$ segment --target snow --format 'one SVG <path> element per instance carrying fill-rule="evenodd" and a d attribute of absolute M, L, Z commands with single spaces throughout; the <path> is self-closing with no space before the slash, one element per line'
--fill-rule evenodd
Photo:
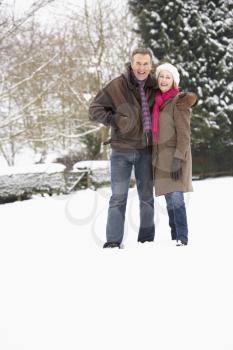
<path fill-rule="evenodd" d="M 93 183 L 97 185 L 103 184 L 110 183 L 110 164 L 108 160 L 97 160 L 95 161 L 81 161 L 74 164 L 73 169 L 75 171 L 79 171 L 84 169 L 88 169 L 88 172 L 91 172 L 90 178 Z"/>
<path fill-rule="evenodd" d="M 157 12 L 153 11 L 151 11 L 150 14 L 151 17 L 155 19 L 155 20 L 159 22 L 160 20 L 161 22 L 161 18 Z"/>
<path fill-rule="evenodd" d="M 89 93 L 84 93 L 83 96 L 86 101 L 89 102 L 93 96 Z"/>
<path fill-rule="evenodd" d="M 198 96 L 203 97 L 203 95 L 202 88 L 200 86 L 197 88 Z"/>
<path fill-rule="evenodd" d="M 233 91 L 233 82 L 232 82 L 228 84 L 228 89 L 231 91 Z"/>
<path fill-rule="evenodd" d="M 14 165 L 19 166 L 21 167 L 26 165 L 29 166 L 33 164 L 36 160 L 36 157 L 38 157 L 33 150 L 28 147 L 23 147 L 20 151 L 15 154 L 14 161 Z M 0 164 L 1 166 L 1 162 Z"/>
<path fill-rule="evenodd" d="M 56 163 L 49 163 L 47 164 L 39 164 L 24 166 L 18 166 L 6 167 L 0 168 L 0 176 L 6 175 L 21 174 L 43 173 L 45 173 L 50 174 L 58 172 L 62 172 L 64 171 L 66 167 L 62 164 Z"/>
<path fill-rule="evenodd" d="M 87 168 L 92 170 L 99 169 L 109 169 L 109 161 L 107 160 L 98 160 L 94 161 L 81 161 L 74 164 L 73 168 L 76 169 L 83 169 Z"/>
<path fill-rule="evenodd" d="M 71 195 L 41 198 L 36 196 L 31 200 L 1 205 L 0 262 L 1 297 L 0 302 L 0 348 L 6 350 L 65 350 L 110 350 L 144 349 L 149 350 L 207 350 L 233 350 L 232 330 L 233 314 L 233 277 L 232 195 L 233 177 L 194 181 L 194 192 L 186 195 L 186 201 L 190 232 L 190 244 L 186 247 L 175 247 L 170 238 L 167 215 L 163 196 L 156 199 L 156 238 L 154 243 L 137 244 L 138 214 L 138 200 L 135 188 L 130 189 L 127 210 L 124 249 L 103 250 L 101 247 L 105 239 L 105 227 L 110 189 L 106 187 L 95 191 L 88 189 Z"/>
<path fill-rule="evenodd" d="M 228 105 L 228 109 L 229 111 L 233 111 L 233 104 L 229 104 L 231 105 Z"/>
<path fill-rule="evenodd" d="M 0 169 L 4 167 L 7 167 L 8 166 L 6 161 L 3 156 L 0 156 Z"/>

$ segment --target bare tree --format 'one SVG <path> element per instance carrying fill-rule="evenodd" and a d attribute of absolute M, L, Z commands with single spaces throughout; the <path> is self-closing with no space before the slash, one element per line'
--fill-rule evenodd
<path fill-rule="evenodd" d="M 4 3 L 0 2 L 0 12 L 1 10 L 0 27 L 1 32 L 0 37 L 0 45 L 2 45 L 5 39 L 6 39 L 12 36 L 12 35 L 16 35 L 25 22 L 26 22 L 35 15 L 36 12 L 49 4 L 50 4 L 55 0 L 35 0 L 30 7 L 23 15 L 18 18 L 17 17 L 15 11 L 14 3 L 13 2 L 13 6 L 8 5 Z"/>
<path fill-rule="evenodd" d="M 126 6 L 122 8 L 118 5 L 105 1 L 96 0 L 95 5 L 89 6 L 86 0 L 83 11 L 74 11 L 70 19 L 73 24 L 72 32 L 74 36 L 73 39 L 76 44 L 72 54 L 77 57 L 78 67 L 77 78 L 69 82 L 70 88 L 74 91 L 77 98 L 85 103 L 85 109 L 81 115 L 87 120 L 87 111 L 90 99 L 109 81 L 121 73 L 124 69 L 125 63 L 129 60 L 130 52 L 137 42 L 137 37 L 132 30 L 134 22 L 132 17 Z M 86 141 L 90 143 L 92 139 L 99 144 L 108 137 L 108 129 L 103 127 L 95 134 L 95 130 L 93 130 L 93 136 L 86 137 Z M 106 150 L 102 150 L 102 157 L 107 158 Z M 88 101 L 85 100 L 85 95 L 90 97 Z"/>
<path fill-rule="evenodd" d="M 100 125 L 96 126 L 90 123 L 87 118 L 89 101 L 104 84 L 122 72 L 125 63 L 129 57 L 129 53 L 137 40 L 132 31 L 133 21 L 125 9 L 123 15 L 119 16 L 119 9 L 115 9 L 112 4 L 97 1 L 94 7 L 89 7 L 86 2 L 84 8 L 72 6 L 72 10 L 66 13 L 73 13 L 62 27 L 58 25 L 47 29 L 32 16 L 26 21 L 19 22 L 18 30 L 5 30 L 4 45 L 0 59 L 0 152 L 11 166 L 14 162 L 15 154 L 25 147 L 30 148 L 36 153 L 41 153 L 45 154 L 51 151 L 69 152 L 69 150 L 90 149 L 89 157 L 106 156 L 100 148 L 101 141 L 107 137 L 108 130 Z M 47 0 L 43 4 L 52 2 Z"/>

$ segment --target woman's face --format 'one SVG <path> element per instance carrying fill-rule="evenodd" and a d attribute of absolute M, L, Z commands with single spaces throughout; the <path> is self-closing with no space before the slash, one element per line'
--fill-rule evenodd
<path fill-rule="evenodd" d="M 159 73 L 158 80 L 158 84 L 159 88 L 163 93 L 168 91 L 169 90 L 173 87 L 173 78 L 172 74 L 168 71 L 167 70 L 163 70 Z"/>

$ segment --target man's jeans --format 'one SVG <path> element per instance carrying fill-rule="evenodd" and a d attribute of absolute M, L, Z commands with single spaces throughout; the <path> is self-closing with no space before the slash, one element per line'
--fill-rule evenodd
<path fill-rule="evenodd" d="M 138 241 L 142 242 L 147 241 L 153 241 L 155 232 L 154 221 L 154 207 L 153 188 L 152 161 L 151 152 L 146 149 L 144 150 L 120 151 L 116 150 L 112 150 L 111 157 L 111 183 L 112 195 L 110 199 L 108 213 L 107 226 L 106 233 L 108 242 L 116 242 L 121 243 L 123 239 L 126 205 L 131 174 L 133 166 L 134 166 L 135 177 L 140 204 L 140 225 L 138 237 Z"/>
<path fill-rule="evenodd" d="M 169 224 L 171 228 L 171 235 L 173 240 L 180 240 L 184 242 L 188 243 L 188 230 L 187 221 L 186 210 L 184 200 L 184 196 L 182 192 L 171 192 L 173 193 L 169 193 L 165 194 L 165 197 L 167 205 L 167 209 L 169 217 Z"/>

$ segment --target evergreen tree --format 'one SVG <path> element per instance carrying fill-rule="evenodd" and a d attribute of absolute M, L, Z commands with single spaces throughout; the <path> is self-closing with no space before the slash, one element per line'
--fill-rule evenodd
<path fill-rule="evenodd" d="M 214 162 L 223 163 L 223 158 L 218 156 L 227 148 L 232 152 L 233 114 L 233 0 L 227 0 L 188 0 L 184 2 L 180 0 L 171 1 L 167 0 L 130 0 L 129 5 L 132 12 L 137 18 L 138 26 L 136 30 L 141 36 L 144 44 L 152 49 L 159 62 L 168 61 L 176 65 L 181 74 L 181 89 L 197 92 L 199 100 L 194 112 L 192 122 L 193 150 L 196 155 L 205 154 L 211 155 Z"/>

